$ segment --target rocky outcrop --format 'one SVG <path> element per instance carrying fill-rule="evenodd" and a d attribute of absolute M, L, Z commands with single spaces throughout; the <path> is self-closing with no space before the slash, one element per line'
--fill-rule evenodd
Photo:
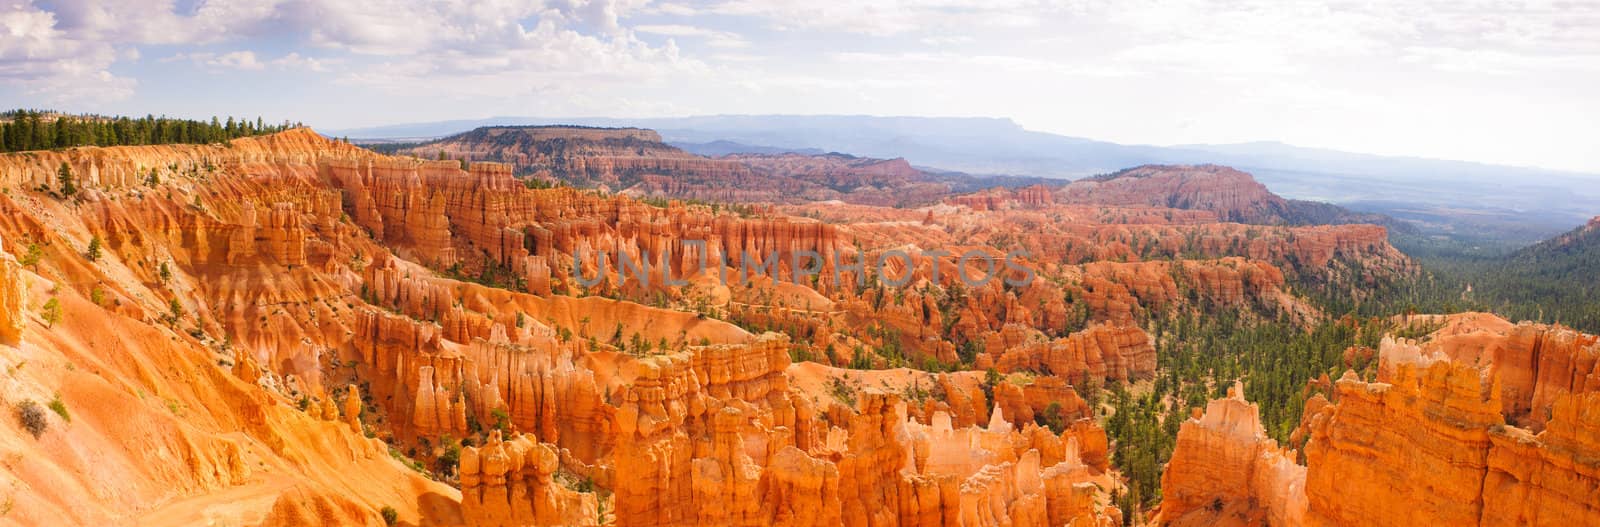
<path fill-rule="evenodd" d="M 1448 317 L 1436 317 L 1443 327 L 1422 341 L 1384 340 L 1379 349 L 1380 355 L 1391 357 L 1380 365 L 1433 358 L 1478 365 L 1491 377 L 1498 381 L 1502 408 L 1508 422 L 1537 432 L 1543 429 L 1557 399 L 1567 395 L 1600 391 L 1600 338 L 1563 327 L 1529 323 L 1513 325 L 1490 315 L 1462 314 Z M 1429 320 L 1419 319 L 1413 323 L 1424 324 Z"/>
<path fill-rule="evenodd" d="M 616 190 L 633 183 L 639 175 L 649 173 L 674 174 L 679 173 L 728 175 L 747 170 L 737 162 L 712 160 L 693 155 L 664 143 L 655 131 L 632 128 L 601 128 L 566 126 L 516 126 L 512 127 L 484 127 L 405 150 L 400 153 L 433 160 L 442 154 L 445 158 L 472 162 L 487 161 L 507 163 L 540 178 L 558 178 L 566 181 L 605 184 Z"/>
<path fill-rule="evenodd" d="M 1182 425 L 1176 449 L 1164 475 L 1160 523 L 1174 525 L 1216 524 L 1352 526 L 1359 525 L 1584 525 L 1599 522 L 1600 464 L 1592 454 L 1600 449 L 1594 438 L 1600 415 L 1600 393 L 1584 383 L 1572 384 L 1574 356 L 1582 357 L 1592 337 L 1557 328 L 1529 324 L 1513 325 L 1486 314 L 1419 318 L 1418 323 L 1440 322 L 1440 329 L 1418 341 L 1386 338 L 1380 346 L 1377 382 L 1365 382 L 1352 371 L 1332 384 L 1331 401 L 1318 394 L 1306 402 L 1303 424 L 1305 467 L 1295 465 L 1293 452 L 1281 450 L 1261 432 L 1254 406 L 1239 398 L 1237 389 Z M 1522 369 L 1547 352 L 1555 356 L 1552 390 L 1529 389 L 1544 375 Z M 1507 423 L 1530 412 L 1547 414 L 1538 432 Z M 1548 403 L 1535 403 L 1534 392 L 1549 392 Z"/>
<path fill-rule="evenodd" d="M 481 447 L 469 447 L 461 450 L 459 472 L 462 497 L 462 515 L 468 525 L 491 527 L 556 526 L 594 526 L 602 522 L 596 494 L 576 492 L 557 483 L 554 476 L 560 464 L 557 452 L 552 445 L 537 442 L 525 434 L 503 441 L 499 432 L 491 432 L 487 443 Z"/>
<path fill-rule="evenodd" d="M 355 382 L 320 375 L 340 361 L 335 350 L 353 324 L 354 284 L 344 265 L 357 250 L 372 248 L 339 225 L 336 194 L 316 177 L 316 163 L 336 156 L 364 157 L 372 154 L 297 130 L 226 144 L 71 149 L 0 156 L 0 175 L 7 190 L 0 198 L 0 237 L 10 244 L 0 264 L 0 340 L 15 344 L 14 327 L 31 326 L 23 348 L 0 345 L 7 408 L 22 399 L 59 400 L 60 416 L 51 413 L 47 436 L 24 433 L 10 418 L 0 431 L 8 450 L 28 463 L 5 468 L 5 521 L 26 525 L 155 524 L 202 523 L 215 512 L 272 525 L 373 524 L 380 522 L 379 509 L 390 505 L 406 523 L 451 523 L 453 502 L 425 504 L 421 496 L 446 496 L 455 491 L 394 462 L 382 442 L 365 436 L 358 423 L 362 397 L 347 393 L 344 408 L 334 403 L 333 390 Z M 35 190 L 40 183 L 53 186 L 56 170 L 65 161 L 82 187 L 81 199 L 63 200 Z M 9 254 L 27 255 L 22 239 L 38 247 L 43 255 L 25 272 Z M 64 316 L 50 324 L 35 318 L 46 298 Z M 91 261 L 86 248 L 98 237 L 99 255 Z M 152 171 L 160 173 L 160 184 L 146 179 Z"/>
<path fill-rule="evenodd" d="M 28 284 L 22 273 L 22 265 L 0 246 L 0 344 L 16 346 L 20 343 L 23 329 L 26 321 L 27 297 Z"/>
<path fill-rule="evenodd" d="M 231 265 L 239 265 L 252 261 L 259 254 L 263 254 L 277 264 L 288 266 L 303 265 L 307 262 L 306 247 L 308 236 L 295 202 L 273 203 L 262 218 L 254 206 L 244 207 L 241 224 L 231 231 L 228 247 L 227 262 Z"/>
<path fill-rule="evenodd" d="M 1305 468 L 1296 464 L 1293 453 L 1279 448 L 1276 442 L 1266 436 L 1260 422 L 1256 405 L 1243 400 L 1242 386 L 1234 385 L 1226 398 L 1211 401 L 1203 413 L 1198 412 L 1181 425 L 1173 454 L 1163 474 L 1160 516 L 1163 523 L 1174 525 L 1201 525 L 1218 523 L 1222 517 L 1244 518 L 1246 523 L 1256 525 L 1304 525 L 1307 506 L 1305 491 Z"/>
<path fill-rule="evenodd" d="M 1350 375 L 1336 382 L 1337 403 L 1309 418 L 1311 434 L 1305 450 L 1308 468 L 1306 489 L 1313 525 L 1412 525 L 1422 522 L 1476 526 L 1482 514 L 1482 483 L 1487 472 L 1490 427 L 1501 424 L 1498 393 L 1481 384 L 1475 368 L 1439 360 L 1420 370 L 1415 364 L 1399 364 L 1390 383 L 1364 383 Z"/>
<path fill-rule="evenodd" d="M 1537 435 L 1516 427 L 1491 428 L 1487 473 L 1483 483 L 1483 509 L 1479 525 L 1527 525 L 1538 526 L 1585 525 L 1600 522 L 1600 464 L 1594 455 L 1600 448 L 1600 393 L 1590 392 L 1579 395 L 1563 395 L 1555 401 L 1545 429 Z"/>
<path fill-rule="evenodd" d="M 1466 525 L 1567 525 L 1600 522 L 1600 510 L 1592 499 L 1600 489 L 1600 464 L 1592 456 L 1596 392 L 1587 389 L 1553 394 L 1542 433 L 1507 425 L 1507 418 L 1523 414 L 1523 398 L 1508 406 L 1505 394 L 1522 394 L 1522 390 L 1505 390 L 1506 383 L 1533 376 L 1513 374 L 1512 364 L 1493 360 L 1498 350 L 1469 359 L 1478 349 L 1465 348 L 1466 339 L 1436 334 L 1437 349 L 1418 348 L 1414 343 L 1386 341 L 1380 351 L 1380 383 L 1364 383 L 1349 373 L 1335 384 L 1335 405 L 1315 405 L 1321 408 L 1306 418 L 1311 435 L 1306 447 L 1309 517 L 1314 525 L 1402 525 L 1437 521 Z M 1513 333 L 1529 332 L 1538 328 L 1519 325 Z M 1456 331 L 1457 336 L 1473 336 L 1472 331 Z M 1389 489 L 1379 495 L 1366 489 Z M 1570 373 L 1555 376 L 1571 380 Z"/>
<path fill-rule="evenodd" d="M 1154 373 L 1156 364 L 1155 350 L 1149 336 L 1141 329 L 1131 326 L 1095 325 L 1085 330 L 1052 341 L 1024 344 L 1006 348 L 994 362 L 995 368 L 1003 372 L 1031 371 L 1049 374 L 1072 380 L 1088 378 L 1112 380 L 1126 380 L 1144 378 Z"/>
<path fill-rule="evenodd" d="M 1106 505 L 1102 487 L 1104 466 L 1087 465 L 1080 453 L 1079 435 L 1070 433 L 1059 436 L 1030 424 L 1018 431 L 997 408 L 986 427 L 953 428 L 948 415 L 936 414 L 928 426 L 910 420 L 904 426 L 911 439 L 912 464 L 906 468 L 908 481 L 916 492 L 920 520 L 908 524 L 903 511 L 901 525 L 1112 525 L 1120 516 L 1120 511 Z M 1088 426 L 1093 420 L 1082 420 Z"/>
<path fill-rule="evenodd" d="M 737 154 L 714 158 L 698 156 L 663 143 L 655 131 L 630 128 L 598 128 L 563 126 L 485 127 L 401 151 L 422 159 L 445 158 L 476 163 L 484 161 L 506 163 L 520 173 L 539 180 L 558 180 L 583 186 L 598 186 L 632 195 L 734 203 L 797 203 L 835 200 L 881 206 L 902 206 L 932 203 L 952 193 L 952 185 L 927 176 L 902 159 L 869 159 L 840 154 L 811 155 L 793 154 Z"/>
<path fill-rule="evenodd" d="M 1067 202 L 1112 205 L 1140 205 L 1186 209 L 1199 209 L 1213 211 L 1224 221 L 1268 224 L 1285 222 L 1288 211 L 1287 203 L 1257 182 L 1248 174 L 1231 168 L 1213 165 L 1183 166 L 1146 165 L 1106 175 L 1076 181 L 1063 189 L 1062 194 Z"/>
<path fill-rule="evenodd" d="M 698 348 L 689 353 L 669 353 L 626 362 L 621 374 L 625 380 L 616 398 L 620 402 L 615 421 L 616 446 L 611 455 L 612 490 L 617 494 L 617 525 L 681 525 L 702 524 L 757 525 L 773 515 L 772 508 L 782 505 L 757 502 L 762 465 L 783 445 L 796 445 L 796 409 L 786 396 L 787 340 L 775 334 L 766 334 L 748 346 L 723 345 Z"/>
<path fill-rule="evenodd" d="M 1122 324 L 1134 323 L 1137 313 L 1169 308 L 1174 305 L 1200 303 L 1229 308 L 1259 309 L 1302 317 L 1312 308 L 1287 293 L 1282 271 L 1269 263 L 1237 257 L 1228 257 L 1214 260 L 1200 260 L 1133 262 L 1095 262 L 1082 266 L 1081 299 L 1096 317 Z"/>
<path fill-rule="evenodd" d="M 1104 175 L 1077 180 L 1057 192 L 1065 202 L 1082 204 L 1161 207 L 1210 211 L 1221 221 L 1256 224 L 1343 224 L 1366 223 L 1391 224 L 1405 228 L 1403 224 L 1383 215 L 1356 213 L 1332 204 L 1284 199 L 1269 191 L 1249 174 L 1229 167 L 1213 165 L 1145 165 Z"/>
<path fill-rule="evenodd" d="M 762 472 L 761 488 L 765 489 L 759 498 L 762 503 L 770 504 L 770 514 L 765 517 L 765 525 L 789 527 L 828 527 L 842 525 L 842 497 L 839 492 L 840 476 L 837 465 L 822 459 L 817 459 L 792 446 L 785 446 L 776 453 Z"/>
<path fill-rule="evenodd" d="M 746 166 L 758 177 L 766 180 L 765 187 L 779 186 L 767 199 L 745 200 L 785 203 L 834 200 L 866 205 L 885 206 L 915 206 L 936 202 L 952 193 L 952 184 L 934 180 L 902 159 L 881 159 L 863 158 L 842 154 L 805 155 L 791 154 L 735 154 L 718 159 L 737 161 Z"/>
<path fill-rule="evenodd" d="M 991 211 L 1015 208 L 1042 208 L 1055 202 L 1054 189 L 1041 185 L 1033 185 L 1016 189 L 996 188 L 949 198 L 945 200 L 949 204 L 962 206 L 981 211 Z"/>
<path fill-rule="evenodd" d="M 58 168 L 65 162 L 74 174 L 77 185 L 87 189 L 124 189 L 144 184 L 152 169 L 164 177 L 182 174 L 215 174 L 221 167 L 288 165 L 314 166 L 319 160 L 338 158 L 362 158 L 376 155 L 352 145 L 329 141 L 308 128 L 297 128 L 274 134 L 236 139 L 224 145 L 189 145 L 185 144 L 105 147 L 82 147 L 0 156 L 0 182 L 8 186 L 44 187 L 55 188 Z"/>

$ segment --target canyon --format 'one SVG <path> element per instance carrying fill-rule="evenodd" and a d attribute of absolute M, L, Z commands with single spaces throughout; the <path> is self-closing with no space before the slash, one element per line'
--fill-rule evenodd
<path fill-rule="evenodd" d="M 1281 446 L 1265 434 L 1241 387 L 1182 422 L 1158 513 L 1121 508 L 1125 491 L 1098 386 L 1147 386 L 1162 374 L 1156 318 L 1228 311 L 1247 319 L 1309 326 L 1332 316 L 1300 288 L 1307 282 L 1356 291 L 1417 272 L 1377 224 L 1307 224 L 1245 173 L 1214 167 L 1142 167 L 1133 179 L 964 191 L 897 160 L 789 154 L 698 157 L 667 146 L 649 129 L 487 128 L 391 157 L 299 129 L 216 144 L 90 147 L 0 155 L 0 382 L 5 406 L 50 405 L 40 433 L 15 418 L 0 423 L 0 521 L 28 525 L 594 525 L 1111 526 L 1136 522 L 1352 525 L 1365 521 L 1542 524 L 1595 522 L 1596 338 L 1556 326 L 1513 325 L 1487 316 L 1448 316 L 1426 340 L 1383 340 L 1374 379 L 1347 375 L 1308 400 L 1297 440 Z M 744 278 L 750 257 L 767 271 Z M 1450 501 L 1424 508 L 1433 489 Z"/>

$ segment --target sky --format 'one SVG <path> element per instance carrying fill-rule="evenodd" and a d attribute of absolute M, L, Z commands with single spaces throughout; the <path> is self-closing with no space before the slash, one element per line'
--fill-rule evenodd
<path fill-rule="evenodd" d="M 0 0 L 0 106 L 114 114 L 195 117 L 226 115 L 298 121 L 323 129 L 496 116 L 583 117 L 662 117 L 714 114 L 834 114 L 1008 117 L 1032 130 L 1132 144 L 1225 143 L 1268 140 L 1351 151 L 1600 172 L 1600 0 L 1549 1 L 1447 0 L 1404 1 L 1034 0 L 711 0 L 702 2 L 635 0 L 341 0 Z"/>

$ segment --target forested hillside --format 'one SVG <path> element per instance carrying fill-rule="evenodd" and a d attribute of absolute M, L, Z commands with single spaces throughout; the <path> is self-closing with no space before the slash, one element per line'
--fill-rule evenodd
<path fill-rule="evenodd" d="M 1507 319 L 1559 323 L 1590 333 L 1600 331 L 1600 306 L 1594 300 L 1600 292 L 1595 276 L 1600 272 L 1600 217 L 1567 233 L 1533 245 L 1506 252 L 1483 255 L 1461 250 L 1458 246 L 1436 251 L 1408 246 L 1404 250 L 1418 261 L 1426 272 L 1414 281 L 1398 284 L 1381 296 L 1384 301 L 1363 307 L 1360 312 L 1373 313 L 1397 306 L 1413 312 L 1450 313 L 1472 310 L 1494 312 Z"/>
<path fill-rule="evenodd" d="M 1445 268 L 1449 271 L 1460 273 L 1460 278 L 1470 289 L 1468 296 L 1486 305 L 1509 319 L 1523 319 L 1559 322 L 1587 332 L 1600 331 L 1600 304 L 1595 301 L 1600 291 L 1596 281 L 1600 270 L 1600 216 L 1585 225 L 1563 235 L 1517 251 L 1507 257 Z"/>
<path fill-rule="evenodd" d="M 212 117 L 209 122 L 203 121 L 151 116 L 141 118 L 71 115 L 50 111 L 18 109 L 0 114 L 0 152 L 43 150 L 81 146 L 109 146 L 167 144 L 202 144 L 217 143 L 237 138 L 273 133 L 300 126 L 296 123 L 267 124 L 259 117 L 254 120 Z"/>

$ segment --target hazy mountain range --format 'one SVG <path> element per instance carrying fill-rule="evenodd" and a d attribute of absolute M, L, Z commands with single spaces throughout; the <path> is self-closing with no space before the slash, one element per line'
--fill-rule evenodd
<path fill-rule="evenodd" d="M 739 152 L 841 152 L 879 158 L 903 157 L 917 166 L 972 173 L 1074 178 L 1150 163 L 1175 164 L 1216 163 L 1249 171 L 1272 190 L 1284 197 L 1332 202 L 1363 211 L 1380 212 L 1416 222 L 1426 232 L 1472 241 L 1529 243 L 1567 230 L 1600 213 L 1600 175 L 1444 160 L 1374 155 L 1301 147 L 1275 142 L 1168 146 L 1128 145 L 1027 130 L 1009 119 L 846 116 L 724 115 L 676 118 L 572 118 L 500 117 L 325 131 L 331 135 L 363 139 L 419 139 L 440 137 L 482 126 L 525 124 L 574 124 L 594 126 L 636 126 L 657 130 L 666 141 L 695 153 L 713 156 Z"/>

